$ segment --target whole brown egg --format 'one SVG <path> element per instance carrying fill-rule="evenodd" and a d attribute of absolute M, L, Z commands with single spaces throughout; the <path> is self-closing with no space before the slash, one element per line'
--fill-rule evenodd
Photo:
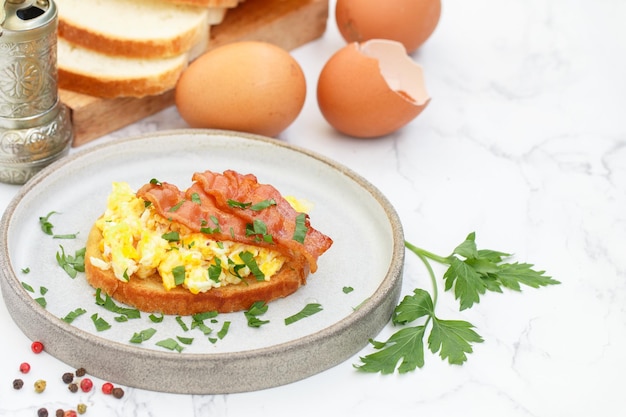
<path fill-rule="evenodd" d="M 368 138 L 386 135 L 404 126 L 420 114 L 430 100 L 424 84 L 422 67 L 413 61 L 407 54 L 401 43 L 387 40 L 372 40 L 362 43 L 351 43 L 339 50 L 327 61 L 320 74 L 317 87 L 317 101 L 322 114 L 329 124 L 342 133 L 355 137 Z"/>
<path fill-rule="evenodd" d="M 306 95 L 306 84 L 304 74 L 298 62 L 285 50 L 270 43 L 254 41 L 242 41 L 221 46 L 207 52 L 195 60 L 182 74 L 175 89 L 175 102 L 180 115 L 191 127 L 233 130 L 270 136 L 276 136 L 291 124 L 299 114 L 303 107 Z"/>
<path fill-rule="evenodd" d="M 361 42 L 372 39 L 387 39 L 401 42 L 409 53 L 418 49 L 433 33 L 439 21 L 441 10 L 441 0 L 337 0 L 335 11 L 335 18 L 340 33 L 347 42 Z"/>

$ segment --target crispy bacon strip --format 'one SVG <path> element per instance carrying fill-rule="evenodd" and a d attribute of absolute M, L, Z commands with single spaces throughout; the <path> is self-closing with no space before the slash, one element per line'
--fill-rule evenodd
<path fill-rule="evenodd" d="M 229 170 L 221 174 L 208 171 L 193 174 L 194 184 L 183 193 L 174 185 L 166 183 L 145 185 L 136 193 L 139 197 L 151 202 L 161 216 L 182 224 L 194 231 L 208 233 L 216 240 L 227 240 L 260 246 L 270 247 L 293 259 L 304 258 L 311 272 L 317 271 L 317 260 L 332 244 L 332 239 L 311 227 L 308 216 L 305 222 L 307 230 L 303 244 L 293 239 L 298 214 L 273 186 L 266 184 L 259 184 L 256 177 L 250 174 L 245 175 Z M 250 226 L 256 221 L 260 221 L 266 226 L 267 232 L 273 239 L 268 243 L 258 236 L 249 234 Z M 271 199 L 276 203 L 260 210 L 252 210 L 249 206 Z"/>

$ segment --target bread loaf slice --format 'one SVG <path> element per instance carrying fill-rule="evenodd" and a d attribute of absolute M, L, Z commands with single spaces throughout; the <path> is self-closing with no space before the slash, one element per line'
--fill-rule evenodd
<path fill-rule="evenodd" d="M 183 4 L 196 6 L 209 7 L 222 7 L 229 8 L 236 7 L 240 3 L 245 0 L 165 0 L 171 3 L 178 4 Z"/>
<path fill-rule="evenodd" d="M 145 312 L 152 312 L 173 315 L 190 315 L 205 312 L 214 311 L 225 313 L 249 309 L 257 301 L 268 302 L 292 294 L 305 283 L 309 271 L 305 266 L 286 262 L 279 272 L 271 277 L 270 281 L 258 281 L 253 278 L 246 278 L 245 282 L 212 289 L 208 291 L 194 294 L 180 286 L 168 290 L 164 288 L 161 277 L 157 274 L 144 278 L 133 277 L 127 282 L 123 282 L 116 278 L 112 270 L 102 270 L 92 264 L 91 258 L 103 259 L 99 247 L 102 237 L 100 230 L 94 225 L 88 237 L 85 256 L 85 277 L 91 286 L 104 292 L 114 299 Z"/>
<path fill-rule="evenodd" d="M 138 58 L 159 58 L 177 56 L 194 49 L 196 56 L 205 50 L 208 44 L 210 26 L 221 23 L 227 10 L 223 7 L 202 7 L 172 3 L 167 0 L 56 0 L 58 9 L 59 37 L 73 44 L 105 54 Z"/>
<path fill-rule="evenodd" d="M 160 94 L 175 87 L 176 83 L 182 72 L 186 68 L 190 58 L 187 53 L 167 58 L 152 59 L 146 58 L 131 58 L 107 55 L 71 44 L 62 38 L 58 38 L 57 46 L 58 62 L 58 84 L 61 88 L 101 98 L 130 97 L 141 97 Z"/>

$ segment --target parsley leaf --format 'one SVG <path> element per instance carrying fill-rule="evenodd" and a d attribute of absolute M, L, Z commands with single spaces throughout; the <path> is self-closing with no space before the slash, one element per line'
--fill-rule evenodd
<path fill-rule="evenodd" d="M 71 323 L 78 317 L 86 313 L 86 310 L 82 308 L 76 308 L 76 309 L 70 312 L 65 316 L 61 319 L 67 323 Z"/>
<path fill-rule="evenodd" d="M 310 303 L 305 306 L 302 310 L 295 314 L 284 319 L 285 325 L 289 325 L 304 318 L 309 317 L 323 310 L 322 306 L 317 303 Z"/>
<path fill-rule="evenodd" d="M 76 251 L 75 252 L 74 256 L 65 253 L 64 247 L 60 245 L 61 253 L 57 252 L 56 257 L 57 262 L 66 272 L 71 278 L 75 278 L 78 272 L 85 272 L 84 259 L 86 248 L 83 248 Z"/>
<path fill-rule="evenodd" d="M 406 373 L 424 365 L 424 352 L 423 339 L 425 330 L 425 326 L 419 326 L 415 327 L 407 327 L 396 332 L 385 342 L 377 342 L 371 339 L 370 342 L 376 349 L 382 349 L 377 352 L 373 353 L 361 358 L 362 365 L 356 366 L 358 370 L 366 372 L 379 372 L 383 374 L 391 374 L 397 369 L 398 362 L 402 361 L 397 371 L 401 373 Z"/>
<path fill-rule="evenodd" d="M 447 359 L 450 364 L 462 365 L 467 359 L 466 353 L 472 353 L 471 342 L 479 343 L 484 341 L 472 328 L 472 325 L 466 321 L 452 320 L 440 320 L 434 316 L 432 329 L 428 341 L 429 348 L 432 353 L 438 353 L 443 360 Z"/>
<path fill-rule="evenodd" d="M 91 318 L 98 332 L 107 330 L 107 329 L 111 328 L 111 325 L 105 320 L 103 318 L 99 317 L 97 313 L 96 313 L 91 316 Z"/>
<path fill-rule="evenodd" d="M 140 344 L 141 343 L 148 340 L 156 333 L 156 329 L 152 328 L 148 328 L 139 332 L 134 333 L 130 340 L 129 339 L 130 343 Z"/>
<path fill-rule="evenodd" d="M 126 308 L 118 306 L 108 294 L 105 294 L 104 300 L 101 296 L 102 292 L 101 288 L 97 288 L 95 297 L 97 305 L 101 306 L 107 310 L 121 315 L 128 319 L 133 319 L 140 318 L 141 314 L 139 310 L 131 308 Z"/>
<path fill-rule="evenodd" d="M 412 295 L 405 296 L 395 309 L 391 319 L 393 324 L 403 326 L 415 321 L 422 321 L 417 326 L 405 327 L 393 334 L 388 340 L 383 342 L 370 340 L 371 344 L 377 351 L 360 358 L 362 363 L 354 366 L 360 371 L 387 374 L 397 371 L 403 373 L 413 371 L 424 366 L 424 339 L 428 333 L 428 349 L 434 354 L 438 353 L 442 360 L 447 360 L 449 364 L 461 365 L 467 361 L 467 355 L 473 352 L 472 344 L 484 342 L 471 323 L 460 320 L 444 320 L 436 315 L 435 308 L 437 303 L 438 287 L 431 261 L 448 266 L 443 276 L 445 291 L 452 291 L 461 311 L 473 307 L 487 291 L 501 293 L 503 288 L 521 292 L 521 284 L 533 288 L 561 284 L 541 271 L 534 270 L 532 264 L 524 263 L 507 263 L 506 259 L 511 258 L 511 254 L 490 250 L 477 250 L 474 233 L 470 233 L 462 243 L 455 248 L 451 255 L 445 257 L 437 255 L 405 242 L 405 247 L 415 254 L 425 265 L 433 285 L 433 295 L 422 289 L 415 289 Z"/>
<path fill-rule="evenodd" d="M 44 233 L 49 235 L 53 235 L 53 231 L 54 226 L 49 220 L 49 219 L 52 215 L 57 213 L 55 211 L 51 211 L 45 216 L 39 217 L 39 221 L 41 228 Z"/>
<path fill-rule="evenodd" d="M 294 233 L 292 239 L 298 242 L 303 244 L 308 230 L 306 223 L 306 214 L 300 213 L 296 216 L 295 223 Z"/>
<path fill-rule="evenodd" d="M 257 317 L 264 314 L 267 312 L 268 308 L 267 304 L 263 301 L 258 301 L 254 303 L 249 309 L 243 313 L 247 320 L 248 326 L 257 328 L 265 324 L 269 323 L 269 320 L 262 320 Z"/>
<path fill-rule="evenodd" d="M 178 352 L 182 352 L 183 348 L 175 339 L 169 338 L 168 339 L 162 340 L 156 343 L 156 345 L 173 351 L 174 350 Z"/>

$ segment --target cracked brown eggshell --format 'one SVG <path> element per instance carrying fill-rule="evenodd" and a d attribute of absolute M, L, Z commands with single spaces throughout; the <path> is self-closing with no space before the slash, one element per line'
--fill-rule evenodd
<path fill-rule="evenodd" d="M 424 82 L 423 69 L 409 57 L 401 43 L 387 40 L 371 40 L 363 43 L 351 43 L 339 50 L 327 61 L 320 74 L 317 87 L 317 101 L 322 114 L 329 124 L 342 133 L 354 137 L 369 138 L 387 135 L 401 128 L 418 116 L 430 101 Z"/>

